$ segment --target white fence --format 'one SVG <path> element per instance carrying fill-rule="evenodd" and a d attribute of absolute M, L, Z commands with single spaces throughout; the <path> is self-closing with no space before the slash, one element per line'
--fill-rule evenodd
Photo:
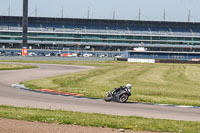
<path fill-rule="evenodd" d="M 155 63 L 155 59 L 138 59 L 128 58 L 128 62 L 132 62 L 145 63 Z"/>

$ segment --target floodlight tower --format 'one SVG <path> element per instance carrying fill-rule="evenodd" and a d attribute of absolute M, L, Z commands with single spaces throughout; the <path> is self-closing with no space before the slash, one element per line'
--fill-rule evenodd
<path fill-rule="evenodd" d="M 23 17 L 22 21 L 23 29 L 23 35 L 22 48 L 27 48 L 27 39 L 28 25 L 28 0 L 23 0 Z"/>

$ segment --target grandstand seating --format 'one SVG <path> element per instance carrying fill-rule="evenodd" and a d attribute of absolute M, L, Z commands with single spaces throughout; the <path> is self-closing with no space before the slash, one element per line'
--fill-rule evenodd
<path fill-rule="evenodd" d="M 29 40 L 33 41 L 33 43 L 62 44 L 67 42 L 71 44 L 76 44 L 80 42 L 85 45 L 91 45 L 90 43 L 101 46 L 107 46 L 112 44 L 112 46 L 122 46 L 126 45 L 128 47 L 137 46 L 141 44 L 148 45 L 152 47 L 154 43 L 156 46 L 160 46 L 165 47 L 166 45 L 175 46 L 186 46 L 199 45 L 200 37 L 200 23 L 171 22 L 142 21 L 108 20 L 92 19 L 54 18 L 47 18 L 43 17 L 39 18 L 30 17 L 29 20 L 28 31 L 31 32 Z M 8 17 L 0 16 L 0 28 L 3 42 L 10 41 L 5 39 L 5 36 L 11 40 L 19 41 L 22 34 L 18 32 L 22 30 L 21 17 L 6 16 Z M 9 32 L 5 32 L 6 29 Z M 16 33 L 15 35 L 10 33 Z"/>
<path fill-rule="evenodd" d="M 199 36 L 200 34 L 200 28 L 190 28 L 184 27 L 186 28 L 169 27 L 165 27 L 147 26 L 119 26 L 109 25 L 105 26 L 101 25 L 94 25 L 90 24 L 86 25 L 74 24 L 76 25 L 70 24 L 49 24 L 43 23 L 39 24 L 35 23 L 30 23 L 29 26 L 28 30 L 31 31 L 36 31 L 55 32 L 72 32 L 91 33 L 104 33 L 123 34 L 139 34 L 158 35 L 176 35 L 195 36 Z M 1 21 L 0 25 L 0 29 L 3 30 L 22 30 L 22 25 L 16 22 L 17 23 L 11 22 L 13 23 L 2 23 Z"/>

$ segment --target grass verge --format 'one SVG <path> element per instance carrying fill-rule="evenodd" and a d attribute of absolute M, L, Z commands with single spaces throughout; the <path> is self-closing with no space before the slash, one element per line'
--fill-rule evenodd
<path fill-rule="evenodd" d="M 37 68 L 37 66 L 30 66 L 22 65 L 8 64 L 0 64 L 0 71 L 7 70 L 14 70 L 27 69 Z"/>
<path fill-rule="evenodd" d="M 22 120 L 31 121 L 35 121 L 47 123 L 48 123 L 71 124 L 84 126 L 101 127 L 117 128 L 117 129 L 121 128 L 130 130 L 139 131 L 143 131 L 164 132 L 171 132 L 192 133 L 199 133 L 200 131 L 200 122 L 192 122 L 180 121 L 168 120 L 154 119 L 138 117 L 131 116 L 131 117 L 124 116 L 120 116 L 106 115 L 101 114 L 83 113 L 67 111 L 57 110 L 53 111 L 53 110 L 38 109 L 32 108 L 26 107 L 28 108 L 20 108 L 9 106 L 0 106 L 0 117 L 3 118 Z"/>
<path fill-rule="evenodd" d="M 34 89 L 51 89 L 61 91 L 71 92 L 76 93 L 83 94 L 87 97 L 103 98 L 107 91 L 125 84 L 130 83 L 133 85 L 132 93 L 133 95 L 128 99 L 137 102 L 155 103 L 168 104 L 183 105 L 196 106 L 200 106 L 200 69 L 200 65 L 196 64 L 147 64 L 137 63 L 117 62 L 113 61 L 99 62 L 92 62 L 78 61 L 80 62 L 73 61 L 69 62 L 63 61 L 22 61 L 28 63 L 30 62 L 33 63 L 59 64 L 74 65 L 95 66 L 99 68 L 96 69 L 69 74 L 55 77 L 24 82 L 25 86 Z"/>

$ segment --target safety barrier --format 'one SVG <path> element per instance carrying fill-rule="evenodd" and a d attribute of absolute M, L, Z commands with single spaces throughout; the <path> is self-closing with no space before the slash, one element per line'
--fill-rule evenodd
<path fill-rule="evenodd" d="M 155 63 L 155 59 L 136 59 L 128 58 L 128 62 L 132 62 L 145 63 Z"/>

